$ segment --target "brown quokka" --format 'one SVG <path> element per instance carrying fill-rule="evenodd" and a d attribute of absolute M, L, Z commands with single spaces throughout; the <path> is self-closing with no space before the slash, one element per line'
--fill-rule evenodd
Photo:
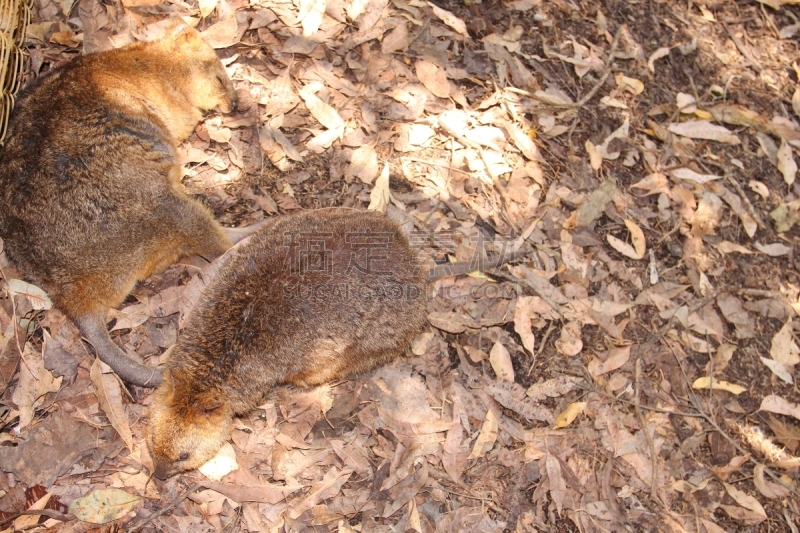
<path fill-rule="evenodd" d="M 380 214 L 339 208 L 314 211 L 273 219 L 224 264 L 194 309 L 167 362 L 164 381 L 157 390 L 150 411 L 148 445 L 155 464 L 155 475 L 162 479 L 180 471 L 196 468 L 214 456 L 229 436 L 233 415 L 246 413 L 258 405 L 274 386 L 287 383 L 306 388 L 367 371 L 400 355 L 426 321 L 425 271 L 399 226 Z"/>
<path fill-rule="evenodd" d="M 29 279 L 43 288 L 62 311 L 77 324 L 83 336 L 93 344 L 101 360 L 110 365 L 123 380 L 139 385 L 156 387 L 162 378 L 156 369 L 131 361 L 111 340 L 105 325 L 106 312 L 121 304 L 135 283 L 184 256 L 198 255 L 210 258 L 220 255 L 248 231 L 223 229 L 213 218 L 208 209 L 182 192 L 175 147 L 189 136 L 207 110 L 232 111 L 237 100 L 232 83 L 213 49 L 190 27 L 175 22 L 165 38 L 81 57 L 38 79 L 21 93 L 10 123 L 8 140 L 0 162 L 0 233 L 9 257 Z"/>

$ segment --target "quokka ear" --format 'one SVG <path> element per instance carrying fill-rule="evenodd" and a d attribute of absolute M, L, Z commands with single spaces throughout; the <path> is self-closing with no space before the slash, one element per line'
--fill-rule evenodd
<path fill-rule="evenodd" d="M 220 398 L 218 394 L 211 392 L 209 393 L 201 393 L 196 395 L 192 404 L 197 413 L 209 416 L 219 414 L 225 403 L 222 398 Z"/>

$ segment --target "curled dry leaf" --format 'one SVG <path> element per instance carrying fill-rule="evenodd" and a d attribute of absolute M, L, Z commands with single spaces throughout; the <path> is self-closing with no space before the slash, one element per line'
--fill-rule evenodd
<path fill-rule="evenodd" d="M 530 303 L 531 297 L 521 296 L 516 302 L 514 310 L 514 330 L 519 335 L 524 347 L 530 354 L 534 354 L 535 342 L 535 337 L 532 331 L 530 308 Z"/>
<path fill-rule="evenodd" d="M 713 379 L 711 377 L 705 376 L 697 379 L 692 383 L 692 388 L 697 389 L 702 389 L 723 390 L 731 393 L 737 395 L 747 391 L 747 388 L 724 381 Z"/>
<path fill-rule="evenodd" d="M 488 410 L 480 432 L 474 444 L 472 451 L 467 459 L 476 459 L 485 455 L 493 446 L 497 438 L 498 430 L 498 422 L 492 410 Z"/>
<path fill-rule="evenodd" d="M 623 348 L 615 348 L 610 350 L 605 360 L 601 360 L 596 358 L 589 362 L 588 369 L 591 375 L 595 377 L 617 369 L 623 366 L 628 361 L 630 356 L 631 346 L 627 346 Z"/>
<path fill-rule="evenodd" d="M 760 463 L 754 467 L 754 476 L 753 478 L 754 484 L 761 494 L 766 497 L 772 499 L 780 499 L 789 497 L 791 493 L 789 490 L 781 485 L 773 483 L 766 479 L 765 474 L 766 466 Z"/>
<path fill-rule="evenodd" d="M 122 400 L 122 394 L 120 384 L 117 377 L 110 373 L 104 373 L 101 367 L 105 366 L 99 359 L 95 359 L 90 370 L 90 375 L 100 406 L 111 424 L 120 436 L 130 451 L 134 451 L 133 437 Z"/>
<path fill-rule="evenodd" d="M 514 382 L 514 373 L 513 366 L 509 352 L 500 342 L 494 344 L 490 352 L 489 359 L 492 367 L 498 379 Z"/>
<path fill-rule="evenodd" d="M 651 73 L 655 73 L 655 61 L 662 58 L 667 56 L 670 52 L 670 48 L 666 47 L 661 47 L 656 50 L 648 59 L 647 64 L 649 69 Z"/>
<path fill-rule="evenodd" d="M 625 88 L 631 92 L 635 96 L 641 94 L 644 90 L 644 86 L 643 82 L 637 79 L 626 76 L 620 72 L 615 75 L 615 80 L 618 86 Z"/>
<path fill-rule="evenodd" d="M 625 242 L 610 234 L 607 235 L 607 240 L 612 247 L 620 253 L 632 259 L 641 259 L 645 256 L 646 250 L 646 240 L 643 232 L 636 223 L 631 220 L 627 219 L 624 222 L 631 235 L 632 246 Z"/>
<path fill-rule="evenodd" d="M 581 352 L 583 345 L 581 338 L 581 326 L 578 322 L 572 321 L 565 324 L 562 328 L 560 338 L 555 342 L 557 351 L 563 355 L 572 356 L 576 355 Z"/>
<path fill-rule="evenodd" d="M 560 429 L 569 426 L 582 411 L 583 411 L 587 404 L 587 402 L 574 402 L 569 405 L 565 411 L 558 415 L 554 428 L 555 429 Z"/>
<path fill-rule="evenodd" d="M 591 141 L 587 139 L 585 143 L 585 147 L 589 155 L 590 161 L 590 165 L 594 171 L 598 171 L 602 164 L 603 159 L 603 155 L 599 152 L 597 148 Z"/>
<path fill-rule="evenodd" d="M 722 482 L 727 492 L 740 506 L 753 512 L 760 519 L 759 522 L 765 520 L 767 517 L 766 513 L 764 509 L 757 499 L 737 489 L 732 485 Z"/>
<path fill-rule="evenodd" d="M 370 203 L 367 210 L 374 211 L 385 213 L 389 202 L 390 193 L 389 186 L 389 165 L 386 163 L 380 175 L 377 179 L 370 194 Z"/>

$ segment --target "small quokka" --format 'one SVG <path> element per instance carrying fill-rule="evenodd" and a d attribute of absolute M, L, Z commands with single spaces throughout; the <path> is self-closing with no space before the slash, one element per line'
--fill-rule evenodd
<path fill-rule="evenodd" d="M 10 122 L 7 144 L 0 160 L 0 232 L 9 258 L 32 281 L 43 288 L 62 311 L 73 320 L 104 362 L 113 368 L 121 378 L 133 384 L 154 387 L 160 383 L 160 372 L 129 359 L 111 340 L 105 325 L 106 311 L 121 304 L 135 283 L 184 256 L 199 255 L 208 258 L 219 256 L 248 231 L 222 229 L 208 209 L 182 192 L 175 147 L 189 136 L 207 111 L 214 109 L 229 113 L 236 105 L 236 91 L 213 49 L 191 28 L 175 21 L 165 38 L 77 58 L 37 80 L 21 93 Z"/>
<path fill-rule="evenodd" d="M 403 352 L 415 334 L 421 330 L 426 320 L 425 271 L 399 226 L 380 214 L 335 208 L 272 219 L 224 264 L 194 309 L 167 362 L 162 385 L 156 390 L 150 413 L 148 444 L 157 477 L 164 479 L 180 471 L 194 469 L 214 456 L 229 436 L 232 418 L 255 408 L 275 385 L 314 386 L 366 371 L 390 361 Z"/>

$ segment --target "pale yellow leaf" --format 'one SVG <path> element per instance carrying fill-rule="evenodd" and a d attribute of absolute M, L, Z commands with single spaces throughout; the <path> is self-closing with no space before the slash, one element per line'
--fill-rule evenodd
<path fill-rule="evenodd" d="M 795 180 L 798 167 L 794 159 L 793 152 L 791 146 L 787 143 L 785 139 L 782 139 L 780 147 L 777 152 L 777 168 L 782 174 L 785 182 L 789 185 L 793 184 Z"/>
<path fill-rule="evenodd" d="M 692 387 L 695 389 L 704 389 L 723 390 L 731 393 L 737 395 L 747 391 L 747 388 L 724 381 L 714 379 L 713 382 L 711 377 L 706 376 L 698 378 L 693 382 Z"/>
<path fill-rule="evenodd" d="M 570 425 L 581 412 L 583 411 L 587 404 L 587 402 L 573 402 L 568 406 L 566 410 L 559 414 L 554 425 L 554 429 L 564 428 Z"/>
<path fill-rule="evenodd" d="M 120 489 L 111 488 L 96 490 L 75 500 L 69 505 L 69 512 L 82 521 L 97 524 L 104 524 L 121 518 L 133 510 L 139 502 L 140 498 Z"/>
<path fill-rule="evenodd" d="M 643 82 L 637 79 L 626 76 L 620 72 L 615 75 L 615 80 L 618 86 L 627 88 L 635 95 L 641 94 L 644 90 L 644 86 Z"/>
<path fill-rule="evenodd" d="M 655 72 L 655 61 L 662 58 L 667 56 L 670 52 L 670 48 L 666 47 L 661 47 L 651 54 L 647 62 L 648 68 L 652 74 Z"/>

